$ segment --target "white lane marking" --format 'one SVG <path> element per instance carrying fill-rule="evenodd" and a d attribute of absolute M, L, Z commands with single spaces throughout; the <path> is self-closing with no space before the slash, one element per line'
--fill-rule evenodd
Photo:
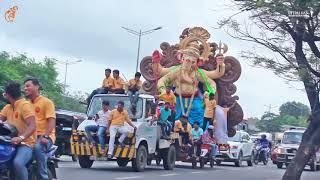
<path fill-rule="evenodd" d="M 175 176 L 180 174 L 173 173 L 171 174 L 164 174 L 159 176 L 165 177 L 170 176 Z"/>
<path fill-rule="evenodd" d="M 140 176 L 133 176 L 129 177 L 125 177 L 113 178 L 116 180 L 121 180 L 132 179 L 143 178 Z"/>
<path fill-rule="evenodd" d="M 190 172 L 193 174 L 201 174 L 205 172 L 195 171 L 197 172 Z"/>

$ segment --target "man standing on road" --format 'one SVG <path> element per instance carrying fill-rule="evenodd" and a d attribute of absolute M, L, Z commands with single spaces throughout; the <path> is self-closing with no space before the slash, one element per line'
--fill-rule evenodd
<path fill-rule="evenodd" d="M 17 149 L 16 154 L 13 160 L 13 169 L 16 180 L 28 180 L 28 171 L 26 166 L 28 162 L 32 159 L 33 154 L 32 149 L 35 143 L 36 137 L 35 130 L 36 132 L 36 127 L 35 116 L 32 104 L 21 97 L 21 91 L 20 84 L 13 82 L 9 82 L 5 87 L 5 92 L 4 96 L 10 103 L 5 106 L 0 113 L 0 122 L 5 121 L 10 124 L 16 127 L 18 131 L 18 137 L 13 137 L 10 142 L 17 145 Z"/>
<path fill-rule="evenodd" d="M 101 152 L 102 156 L 104 156 L 106 155 L 105 148 L 105 137 L 106 131 L 109 125 L 111 111 L 109 109 L 109 102 L 107 101 L 103 101 L 102 104 L 102 110 L 97 113 L 96 125 L 90 125 L 85 127 L 85 130 L 91 147 L 92 149 L 95 143 L 91 133 L 92 132 L 97 132 L 98 139 L 101 146 Z"/>
<path fill-rule="evenodd" d="M 108 158 L 112 158 L 114 147 L 115 137 L 117 133 L 120 133 L 121 135 L 119 139 L 119 144 L 120 142 L 121 146 L 124 146 L 123 142 L 126 136 L 128 135 L 129 131 L 125 126 L 124 123 L 127 122 L 130 126 L 134 128 L 134 131 L 136 131 L 136 126 L 132 123 L 126 110 L 124 110 L 124 102 L 119 100 L 117 109 L 112 110 L 111 112 L 110 121 L 112 121 L 108 124 L 110 124 L 109 128 L 110 134 L 109 146 L 108 153 Z"/>
<path fill-rule="evenodd" d="M 39 91 L 40 87 L 40 84 L 37 78 L 28 78 L 24 81 L 25 87 L 24 89 L 26 97 L 28 97 L 33 105 L 36 117 L 36 122 L 37 126 L 36 130 L 37 134 L 37 141 L 35 147 L 35 157 L 37 162 L 38 168 L 38 176 L 40 180 L 48 180 L 48 176 L 47 159 L 48 159 L 47 154 L 49 150 L 54 143 L 56 138 L 55 135 L 56 119 L 55 108 L 54 104 L 51 100 L 46 97 L 42 96 Z"/>

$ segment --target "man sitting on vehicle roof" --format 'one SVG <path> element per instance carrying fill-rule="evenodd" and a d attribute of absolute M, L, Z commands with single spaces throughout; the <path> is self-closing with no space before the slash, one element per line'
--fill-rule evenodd
<path fill-rule="evenodd" d="M 111 92 L 115 94 L 125 94 L 124 86 L 125 84 L 124 80 L 121 78 L 119 74 L 120 74 L 119 70 L 113 70 L 113 85 L 110 91 Z"/>
<path fill-rule="evenodd" d="M 102 83 L 102 87 L 94 90 L 87 99 L 87 104 L 89 105 L 93 96 L 97 94 L 108 94 L 108 93 L 111 89 L 112 87 L 113 89 L 113 78 L 111 76 L 111 69 L 105 69 L 105 77 Z"/>
<path fill-rule="evenodd" d="M 105 134 L 107 129 L 109 125 L 111 111 L 109 109 L 109 102 L 107 101 L 103 101 L 102 104 L 102 110 L 97 113 L 96 116 L 95 121 L 96 119 L 96 125 L 90 125 L 85 127 L 85 129 L 91 148 L 93 148 L 95 144 L 91 133 L 93 132 L 97 132 L 98 139 L 101 146 L 101 155 L 104 156 L 106 155 L 105 148 Z"/>
<path fill-rule="evenodd" d="M 211 146 L 211 156 L 214 160 L 217 153 L 217 149 L 216 140 L 214 134 L 214 126 L 210 125 L 209 125 L 207 130 L 206 130 L 202 136 L 201 140 L 203 144 L 210 144 Z"/>
<path fill-rule="evenodd" d="M 132 127 L 134 128 L 134 131 L 136 131 L 136 126 L 132 123 L 130 118 L 129 117 L 128 113 L 124 108 L 124 102 L 119 100 L 117 109 L 111 110 L 110 121 L 109 125 L 110 124 L 109 128 L 110 136 L 108 154 L 108 158 L 112 158 L 114 147 L 115 137 L 117 133 L 120 133 L 121 135 L 118 141 L 122 147 L 124 146 L 123 142 L 126 136 L 128 135 L 129 131 L 125 125 L 123 124 L 126 122 Z"/>

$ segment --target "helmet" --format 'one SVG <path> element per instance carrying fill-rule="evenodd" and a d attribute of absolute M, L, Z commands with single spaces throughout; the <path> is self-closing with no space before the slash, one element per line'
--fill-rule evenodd
<path fill-rule="evenodd" d="M 261 137 L 262 139 L 266 139 L 266 135 L 264 134 L 262 134 Z"/>
<path fill-rule="evenodd" d="M 1 123 L 0 126 L 0 136 L 5 136 L 14 137 L 18 136 L 18 131 L 15 126 L 12 125 L 7 123 Z"/>
<path fill-rule="evenodd" d="M 16 151 L 15 147 L 11 144 L 6 144 L 0 143 L 0 165 L 5 163 L 11 160 L 15 155 Z"/>

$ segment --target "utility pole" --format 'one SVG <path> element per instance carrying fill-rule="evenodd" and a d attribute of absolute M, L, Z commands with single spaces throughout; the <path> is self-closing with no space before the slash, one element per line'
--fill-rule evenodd
<path fill-rule="evenodd" d="M 155 31 L 162 29 L 161 25 L 160 27 L 155 28 L 150 30 L 142 31 L 141 29 L 138 31 L 133 30 L 126 27 L 121 27 L 124 29 L 129 33 L 133 34 L 137 36 L 138 36 L 138 50 L 137 54 L 136 67 L 136 72 L 138 72 L 139 61 L 140 57 L 140 53 L 141 39 L 142 36 L 153 33 Z"/>
<path fill-rule="evenodd" d="M 68 66 L 71 65 L 81 62 L 82 62 L 82 60 L 70 61 L 68 60 L 64 61 L 56 60 L 57 62 L 62 64 L 65 65 L 64 81 L 64 95 L 66 92 L 67 80 Z"/>

